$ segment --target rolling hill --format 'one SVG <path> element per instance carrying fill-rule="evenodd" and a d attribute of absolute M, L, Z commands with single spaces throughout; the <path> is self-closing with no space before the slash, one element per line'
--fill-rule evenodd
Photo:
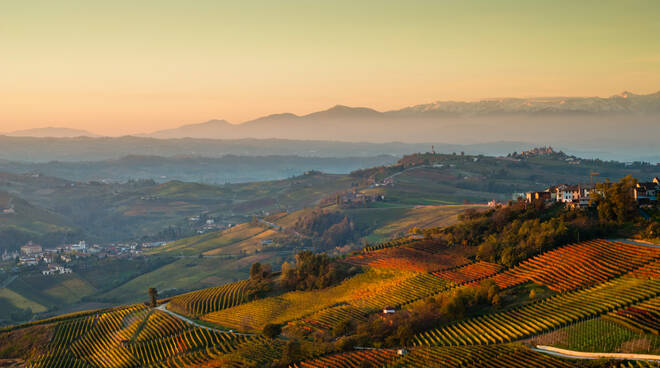
<path fill-rule="evenodd" d="M 27 137 L 50 138 L 61 138 L 84 137 L 98 137 L 98 135 L 89 132 L 85 130 L 74 129 L 58 127 L 48 127 L 44 128 L 38 128 L 21 130 L 5 133 L 5 135 L 13 137 Z"/>
<path fill-rule="evenodd" d="M 0 329 L 0 358 L 39 367 L 244 367 L 267 366 L 298 367 L 429 367 L 612 367 L 609 357 L 620 357 L 621 367 L 649 367 L 660 361 L 660 341 L 657 328 L 660 310 L 660 248 L 652 242 L 598 237 L 643 236 L 639 230 L 650 221 L 641 217 L 636 207 L 618 224 L 611 222 L 601 205 L 613 205 L 619 195 L 630 195 L 626 187 L 612 186 L 593 210 L 574 210 L 559 204 L 513 202 L 488 209 L 465 211 L 468 206 L 439 206 L 421 207 L 375 203 L 365 206 L 349 206 L 344 201 L 296 211 L 277 213 L 220 231 L 183 239 L 151 250 L 141 266 L 100 259 L 64 279 L 14 278 L 2 285 L 0 303 L 16 313 L 26 309 L 47 310 L 52 303 L 83 300 L 113 304 Z M 337 244 L 323 245 L 328 231 L 336 232 L 343 216 L 351 219 L 351 230 L 372 241 L 344 249 Z M 401 162 L 409 168 L 430 157 L 410 155 Z M 134 304 L 146 299 L 149 287 L 156 287 L 162 294 L 148 303 Z M 374 169 L 369 175 L 388 175 L 391 167 Z M 575 360 L 582 357 L 594 358 L 586 362 Z M 656 214 L 657 207 L 644 208 Z M 209 189 L 198 185 L 197 192 Z"/>

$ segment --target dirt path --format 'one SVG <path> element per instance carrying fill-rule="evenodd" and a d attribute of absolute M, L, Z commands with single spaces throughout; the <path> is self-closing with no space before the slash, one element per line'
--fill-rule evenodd
<path fill-rule="evenodd" d="M 168 303 L 166 303 L 157 307 L 156 309 L 171 315 L 177 318 L 182 320 L 187 323 L 197 327 L 220 333 L 232 333 L 237 335 L 250 336 L 256 336 L 256 334 L 238 333 L 231 330 L 222 330 L 203 325 L 196 322 L 188 318 L 174 312 L 166 308 Z"/>
<path fill-rule="evenodd" d="M 658 361 L 660 361 L 660 355 L 625 353 L 608 353 L 586 352 L 574 351 L 548 346 L 539 345 L 531 349 L 538 352 L 544 353 L 564 358 L 575 359 L 606 359 L 629 360 Z"/>

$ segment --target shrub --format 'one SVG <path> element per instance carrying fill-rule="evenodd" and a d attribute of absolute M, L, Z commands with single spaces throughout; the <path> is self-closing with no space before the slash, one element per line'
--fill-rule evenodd
<path fill-rule="evenodd" d="M 281 325 L 277 324 L 270 323 L 265 325 L 262 332 L 265 336 L 270 338 L 274 338 L 280 335 L 282 331 L 282 329 Z"/>

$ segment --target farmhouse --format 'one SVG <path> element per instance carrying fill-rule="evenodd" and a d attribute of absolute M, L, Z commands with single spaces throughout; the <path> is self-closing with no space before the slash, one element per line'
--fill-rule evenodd
<path fill-rule="evenodd" d="M 633 190 L 634 197 L 637 202 L 641 205 L 649 205 L 654 204 L 658 202 L 658 194 L 660 191 L 660 179 L 656 177 L 651 182 L 647 182 L 637 183 L 636 187 Z"/>
<path fill-rule="evenodd" d="M 394 314 L 396 311 L 397 310 L 393 307 L 385 307 L 383 310 L 383 314 Z"/>
<path fill-rule="evenodd" d="M 547 203 L 557 202 L 564 203 L 566 206 L 574 208 L 582 208 L 590 206 L 591 194 L 595 189 L 590 185 L 571 185 L 563 184 L 554 187 L 550 187 L 543 191 L 534 191 L 525 193 L 524 197 L 528 203 L 537 200 L 543 200 Z"/>
<path fill-rule="evenodd" d="M 42 271 L 41 273 L 46 276 L 60 274 L 70 274 L 72 273 L 72 269 L 57 265 L 50 265 L 47 269 Z"/>

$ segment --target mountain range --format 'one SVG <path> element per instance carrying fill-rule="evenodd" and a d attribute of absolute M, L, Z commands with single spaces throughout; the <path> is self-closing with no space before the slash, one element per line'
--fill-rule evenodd
<path fill-rule="evenodd" d="M 215 120 L 121 138 L 85 138 L 93 133 L 58 128 L 38 129 L 10 133 L 14 136 L 46 136 L 68 137 L 74 141 L 47 142 L 52 147 L 45 159 L 79 160 L 69 156 L 71 144 L 92 147 L 90 159 L 117 158 L 127 154 L 152 155 L 165 155 L 190 154 L 216 157 L 220 154 L 260 155 L 283 154 L 310 156 L 338 156 L 320 152 L 332 145 L 335 153 L 338 146 L 332 142 L 351 146 L 352 154 L 340 154 L 341 157 L 386 154 L 397 154 L 403 144 L 422 145 L 425 151 L 432 144 L 444 151 L 463 150 L 460 146 L 488 145 L 497 143 L 499 150 L 465 149 L 473 153 L 501 154 L 502 142 L 521 142 L 514 145 L 528 147 L 551 145 L 585 157 L 631 161 L 635 160 L 660 162 L 660 153 L 657 148 L 657 138 L 660 134 L 660 92 L 644 95 L 624 92 L 607 98 L 593 97 L 506 98 L 466 102 L 445 101 L 382 112 L 367 108 L 338 105 L 329 109 L 300 116 L 289 113 L 270 115 L 239 124 L 233 124 L 225 120 Z M 4 142 L 10 152 L 0 157 L 11 160 L 42 161 L 42 157 L 31 149 L 24 151 L 27 138 L 17 137 L 18 141 Z M 384 144 L 377 149 L 373 146 L 366 147 L 365 143 Z M 128 148 L 116 152 L 118 143 Z M 203 140 L 204 149 L 192 140 Z M 413 152 L 408 147 L 402 152 Z M 511 144 L 505 150 L 515 149 Z M 174 148 L 164 150 L 165 146 Z"/>
<path fill-rule="evenodd" d="M 455 121 L 485 121 L 505 117 L 513 119 L 522 117 L 526 119 L 582 117 L 595 117 L 600 118 L 618 116 L 654 116 L 660 114 L 660 91 L 652 94 L 640 95 L 626 91 L 606 98 L 598 97 L 544 97 L 485 99 L 471 102 L 461 101 L 441 101 L 382 112 L 369 108 L 338 105 L 328 109 L 304 115 L 288 113 L 273 114 L 238 124 L 216 119 L 148 133 L 134 134 L 134 136 L 159 138 L 163 139 L 174 138 L 228 139 L 257 138 L 312 139 L 327 140 L 326 132 L 333 130 L 341 136 L 341 130 L 348 127 L 361 132 L 363 127 L 353 125 L 357 120 L 364 127 L 374 120 L 381 124 L 381 130 L 393 124 L 398 126 L 407 122 L 431 120 L 441 122 L 446 120 Z M 56 127 L 47 127 L 15 131 L 3 134 L 8 136 L 39 137 L 98 137 L 98 135 L 85 130 Z M 358 134 L 358 138 L 367 141 L 399 141 L 403 139 L 377 139 L 378 135 L 373 132 L 368 135 Z M 356 141 L 356 139 L 345 139 L 338 140 Z M 297 128 L 301 131 L 288 131 Z"/>
<path fill-rule="evenodd" d="M 605 159 L 660 161 L 656 137 L 660 135 L 660 92 L 646 95 L 625 92 L 608 98 L 590 97 L 511 98 L 465 102 L 439 102 L 383 112 L 365 108 L 357 108 L 338 105 L 330 109 L 301 116 L 290 114 L 271 115 L 240 124 L 232 124 L 221 119 L 147 134 L 142 136 L 161 139 L 185 137 L 215 139 L 281 139 L 384 143 L 389 142 L 463 144 L 479 144 L 495 142 L 524 142 L 531 145 L 551 145 L 563 148 L 587 157 L 597 157 Z"/>

